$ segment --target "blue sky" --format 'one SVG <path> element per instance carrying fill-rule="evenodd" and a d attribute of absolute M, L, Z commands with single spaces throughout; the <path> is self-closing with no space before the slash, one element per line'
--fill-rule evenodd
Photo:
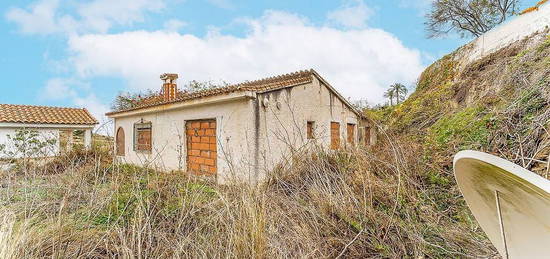
<path fill-rule="evenodd" d="M 395 81 L 411 85 L 425 66 L 469 41 L 452 36 L 446 39 L 426 39 L 423 25 L 423 15 L 429 6 L 430 0 L 325 0 L 309 1 L 303 0 L 253 1 L 231 0 L 98 0 L 76 1 L 54 0 L 19 0 L 0 2 L 0 74 L 2 91 L 0 103 L 87 107 L 98 117 L 108 110 L 115 95 L 121 91 L 160 90 L 160 73 L 171 72 L 180 73 L 180 84 L 191 79 L 236 82 L 255 79 L 302 69 L 314 68 L 346 96 L 352 99 L 366 99 L 373 103 L 381 102 L 383 89 Z M 524 1 L 523 6 L 533 5 L 536 1 Z"/>

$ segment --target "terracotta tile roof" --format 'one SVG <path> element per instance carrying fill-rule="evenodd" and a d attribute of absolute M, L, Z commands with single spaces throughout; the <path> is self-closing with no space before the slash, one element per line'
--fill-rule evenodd
<path fill-rule="evenodd" d="M 33 123 L 40 124 L 76 124 L 93 125 L 98 123 L 96 119 L 85 109 L 40 106 L 22 105 L 0 104 L 0 123 Z"/>
<path fill-rule="evenodd" d="M 165 101 L 160 94 L 140 100 L 136 107 L 129 109 L 107 113 L 107 115 L 113 115 L 119 113 L 155 106 L 164 104 L 180 102 L 206 97 L 214 96 L 244 91 L 264 92 L 309 83 L 313 82 L 313 76 L 315 72 L 312 70 L 305 70 L 262 79 L 253 81 L 249 81 L 234 85 L 212 89 L 193 92 L 179 92 L 177 98 L 171 101 Z"/>

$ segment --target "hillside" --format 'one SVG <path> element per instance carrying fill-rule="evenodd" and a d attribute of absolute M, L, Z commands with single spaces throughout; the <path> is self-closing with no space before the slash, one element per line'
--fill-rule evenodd
<path fill-rule="evenodd" d="M 382 112 L 379 118 L 384 118 L 383 123 L 396 134 L 412 138 L 425 145 L 431 155 L 436 156 L 434 162 L 449 161 L 449 155 L 463 149 L 472 149 L 486 151 L 508 159 L 529 169 L 541 172 L 546 169 L 550 152 L 548 130 L 550 90 L 550 37 L 547 30 L 532 35 L 505 47 L 481 59 L 471 62 L 466 61 L 471 47 L 466 45 L 431 65 L 421 75 L 415 92 L 402 104 Z"/>
<path fill-rule="evenodd" d="M 492 257 L 498 255 L 473 218 L 460 195 L 452 175 L 452 156 L 461 149 L 483 150 L 509 159 L 547 177 L 550 150 L 547 129 L 550 113 L 550 38 L 547 31 L 532 35 L 474 62 L 467 61 L 472 46 L 466 46 L 444 57 L 426 69 L 418 81 L 417 89 L 405 102 L 393 107 L 367 112 L 380 124 L 379 143 L 376 147 L 345 150 L 328 154 L 316 149 L 298 156 L 293 162 L 272 173 L 268 182 L 259 186 L 232 185 L 218 186 L 188 177 L 180 172 L 161 172 L 150 169 L 112 163 L 110 151 L 96 147 L 93 152 L 76 152 L 45 163 L 20 161 L 14 169 L 0 174 L 0 258 L 152 258 L 165 257 L 188 258 L 242 258 L 337 257 L 354 258 L 375 257 L 379 258 L 422 257 L 438 258 L 459 257 Z"/>

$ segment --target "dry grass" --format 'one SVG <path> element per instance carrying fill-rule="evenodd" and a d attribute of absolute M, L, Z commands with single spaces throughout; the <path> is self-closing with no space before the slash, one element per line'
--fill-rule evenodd
<path fill-rule="evenodd" d="M 292 167 L 275 172 L 266 184 L 256 187 L 241 185 L 218 186 L 192 180 L 178 172 L 159 172 L 149 169 L 111 163 L 109 154 L 100 152 L 74 154 L 38 167 L 20 168 L 2 176 L 1 203 L 0 258 L 280 258 L 297 257 L 318 258 L 337 257 L 354 258 L 491 256 L 495 254 L 461 200 L 450 175 L 434 172 L 410 151 L 420 148 L 413 145 L 400 146 L 398 141 L 384 141 L 376 151 L 368 150 L 343 151 L 330 154 L 319 152 L 296 161 Z M 62 168 L 58 162 L 65 161 Z"/>

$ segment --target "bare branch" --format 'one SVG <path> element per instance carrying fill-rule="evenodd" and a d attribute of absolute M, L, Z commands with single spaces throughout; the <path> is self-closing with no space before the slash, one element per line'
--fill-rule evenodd
<path fill-rule="evenodd" d="M 426 16 L 426 20 L 425 24 L 427 33 L 429 38 L 441 37 L 452 33 L 456 33 L 463 37 L 479 36 L 495 27 L 497 25 L 503 22 L 511 15 L 515 13 L 517 9 L 517 5 L 520 0 L 435 0 L 432 4 L 432 10 Z"/>

